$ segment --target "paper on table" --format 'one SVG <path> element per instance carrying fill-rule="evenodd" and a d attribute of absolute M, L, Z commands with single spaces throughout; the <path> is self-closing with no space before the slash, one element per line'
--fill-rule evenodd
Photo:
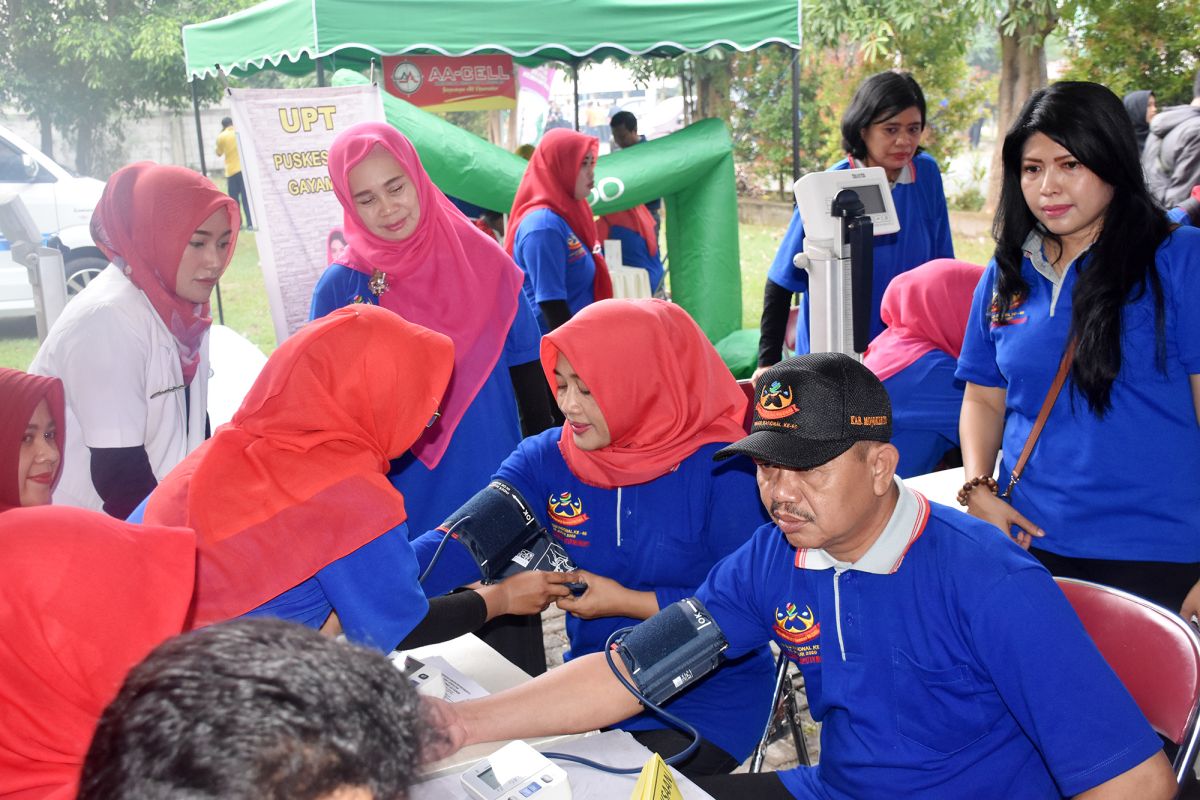
<path fill-rule="evenodd" d="M 488 696 L 489 692 L 472 679 L 458 670 L 442 657 L 436 656 L 428 656 L 423 659 L 424 663 L 441 671 L 445 684 L 445 692 L 444 699 L 450 702 L 459 702 Z"/>

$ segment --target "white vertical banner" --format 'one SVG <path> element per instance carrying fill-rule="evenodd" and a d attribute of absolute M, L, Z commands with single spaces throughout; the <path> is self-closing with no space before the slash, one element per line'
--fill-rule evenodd
<path fill-rule="evenodd" d="M 343 223 L 343 211 L 333 192 L 326 165 L 329 147 L 338 133 L 362 121 L 384 121 L 381 93 L 376 85 L 300 89 L 231 89 L 230 100 L 243 170 L 257 228 L 257 243 L 277 341 L 281 343 L 307 321 L 313 289 L 328 263 L 325 250 L 330 231 Z"/>

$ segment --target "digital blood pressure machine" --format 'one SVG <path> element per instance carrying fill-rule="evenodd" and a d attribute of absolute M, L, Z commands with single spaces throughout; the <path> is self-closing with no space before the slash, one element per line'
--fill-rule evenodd
<path fill-rule="evenodd" d="M 873 237 L 898 232 L 900 225 L 885 171 L 879 167 L 808 173 L 793 184 L 798 211 L 804 225 L 803 251 L 795 256 L 794 265 L 809 272 L 809 335 L 811 352 L 841 352 L 853 356 L 863 353 L 869 343 L 872 312 Z"/>
<path fill-rule="evenodd" d="M 513 741 L 475 764 L 461 775 L 462 786 L 473 800 L 570 800 L 572 796 L 566 771 L 523 741 Z"/>

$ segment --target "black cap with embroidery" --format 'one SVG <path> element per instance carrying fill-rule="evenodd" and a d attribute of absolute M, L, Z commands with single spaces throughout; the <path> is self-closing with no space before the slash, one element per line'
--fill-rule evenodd
<path fill-rule="evenodd" d="M 716 460 L 742 454 L 770 463 L 800 469 L 809 469 L 825 463 L 842 454 L 858 441 L 890 442 L 892 431 L 891 400 L 879 379 L 857 360 L 841 353 L 814 353 L 785 360 L 767 370 L 759 379 L 752 427 L 750 435 L 716 452 Z"/>

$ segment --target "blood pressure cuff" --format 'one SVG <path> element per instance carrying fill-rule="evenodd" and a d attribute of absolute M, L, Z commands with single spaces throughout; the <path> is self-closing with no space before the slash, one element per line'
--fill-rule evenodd
<path fill-rule="evenodd" d="M 522 570 L 573 571 L 575 567 L 560 546 L 542 527 L 525 498 L 512 485 L 495 479 L 450 516 L 438 529 L 451 532 L 465 545 L 478 565 L 485 583 L 492 583 Z"/>
<path fill-rule="evenodd" d="M 722 632 L 699 600 L 693 597 L 673 603 L 633 628 L 617 643 L 617 650 L 642 695 L 656 705 L 666 700 L 715 669 L 728 645 Z"/>

